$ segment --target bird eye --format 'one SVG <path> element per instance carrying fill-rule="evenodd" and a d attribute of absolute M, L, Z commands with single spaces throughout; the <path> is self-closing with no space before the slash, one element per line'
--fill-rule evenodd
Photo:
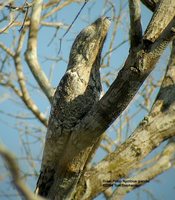
<path fill-rule="evenodd" d="M 110 21 L 112 21 L 112 18 L 110 17 L 105 17 Z"/>

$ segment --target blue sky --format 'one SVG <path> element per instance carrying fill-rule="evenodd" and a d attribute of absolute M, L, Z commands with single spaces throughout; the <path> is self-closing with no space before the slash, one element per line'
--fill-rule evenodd
<path fill-rule="evenodd" d="M 56 56 L 59 48 L 59 39 L 65 32 L 65 30 L 59 30 L 57 36 L 49 47 L 48 44 L 55 32 L 55 28 L 49 28 L 44 27 L 40 29 L 38 43 L 38 52 L 40 64 L 47 75 L 50 73 L 50 68 L 54 68 L 52 83 L 55 88 L 60 80 L 66 69 L 70 49 L 73 41 L 78 33 L 89 24 L 87 21 L 92 22 L 104 13 L 103 5 L 105 1 L 97 0 L 95 1 L 91 1 L 87 4 L 69 32 L 65 37 L 63 41 L 60 56 L 64 57 L 65 61 L 61 61 L 55 64 L 53 61 L 47 61 L 48 58 L 52 58 Z M 146 200 L 151 199 L 147 191 L 148 189 L 153 192 L 156 199 L 162 200 L 166 199 L 173 200 L 175 192 L 175 185 L 173 181 L 175 178 L 175 170 L 171 169 L 158 177 L 153 181 L 140 188 L 133 191 L 126 196 L 125 200 L 137 199 L 140 194 L 142 200 Z M 20 120 L 0 113 L 0 141 L 4 143 L 17 157 L 24 155 L 24 150 L 21 146 L 21 138 L 25 139 L 22 134 L 23 130 L 27 131 L 26 120 Z M 0 87 L 0 94 L 2 98 L 0 100 L 0 111 L 3 111 L 7 113 L 19 114 L 24 112 L 25 105 L 20 101 L 14 101 L 10 98 L 14 96 L 13 92 Z M 128 54 L 129 44 L 127 43 L 123 45 L 113 53 L 111 58 L 110 67 L 101 70 L 101 73 L 104 74 L 109 71 L 111 71 L 117 74 L 118 71 L 124 62 Z M 66 24 L 70 24 L 73 20 L 80 8 L 82 4 L 74 3 L 67 7 L 57 13 L 57 20 L 62 21 Z M 49 114 L 50 106 L 48 101 L 44 95 L 39 90 L 35 89 L 29 85 L 28 88 L 33 99 L 42 112 L 46 113 L 47 117 Z M 124 40 L 127 39 L 127 32 L 129 29 L 128 15 L 126 1 L 122 1 L 125 8 L 125 13 L 121 24 L 117 33 L 117 36 L 114 43 L 114 47 Z M 41 125 L 33 116 L 30 112 L 26 112 L 27 117 L 32 118 L 27 121 L 32 131 L 39 137 L 43 137 L 45 131 L 43 126 L 41 132 L 39 129 Z M 32 147 L 32 151 L 33 155 L 39 155 L 41 160 L 41 155 L 42 147 L 35 142 L 35 138 L 29 134 L 27 137 L 30 142 L 33 142 Z M 143 5 L 142 7 L 142 23 L 144 30 L 152 14 Z M 161 65 L 165 67 L 168 52 L 166 52 L 159 63 L 158 68 L 152 73 L 159 79 L 162 73 L 160 69 Z M 5 43 L 9 47 L 12 40 L 12 31 L 7 32 L 9 33 L 0 36 L 0 41 Z M 35 86 L 37 85 L 25 63 L 23 61 L 25 75 L 30 82 Z M 113 27 L 113 22 L 103 50 L 103 54 L 107 51 Z M 133 130 L 140 120 L 147 113 L 143 112 L 132 122 Z M 27 171 L 29 166 L 24 161 L 19 161 L 22 170 Z M 35 185 L 35 179 L 29 179 L 28 182 L 29 186 L 33 189 Z M 0 188 L 3 189 L 8 188 L 7 182 L 0 182 Z M 134 111 L 136 109 L 137 105 L 133 102 L 130 112 Z M 8 173 L 4 168 L 0 168 L 0 174 Z M 104 151 L 99 151 L 99 157 L 104 156 Z M 7 71 L 12 70 L 13 66 L 6 66 Z M 118 11 L 118 2 L 115 0 L 115 7 Z M 39 162 L 36 162 L 36 170 L 39 170 Z M 107 16 L 112 16 L 111 12 L 107 12 Z M 155 150 L 152 154 L 155 155 L 159 150 Z M 97 200 L 102 200 L 103 196 L 101 195 Z M 0 160 L 0 166 L 2 166 L 2 160 Z M 24 45 L 24 51 L 26 47 L 26 42 Z M 0 198 L 1 199 L 8 199 L 4 197 Z M 19 34 L 17 30 L 15 34 Z M 95 161 L 99 160 L 95 157 Z M 154 96 L 157 95 L 155 91 Z M 16 197 L 12 199 L 17 199 Z"/>

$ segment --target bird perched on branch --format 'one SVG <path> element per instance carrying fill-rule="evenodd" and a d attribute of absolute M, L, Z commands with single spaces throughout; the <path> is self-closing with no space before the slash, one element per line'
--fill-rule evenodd
<path fill-rule="evenodd" d="M 102 17 L 81 31 L 74 41 L 70 54 L 68 66 L 65 74 L 61 80 L 54 95 L 46 138 L 40 174 L 37 184 L 36 193 L 50 199 L 64 199 L 66 194 L 72 190 L 73 186 L 75 186 L 89 156 L 92 147 L 90 147 L 81 152 L 78 151 L 78 144 L 76 138 L 72 137 L 74 133 L 74 128 L 86 115 L 93 106 L 99 99 L 101 90 L 100 71 L 99 73 L 102 49 L 110 24 L 110 20 L 106 17 Z"/>

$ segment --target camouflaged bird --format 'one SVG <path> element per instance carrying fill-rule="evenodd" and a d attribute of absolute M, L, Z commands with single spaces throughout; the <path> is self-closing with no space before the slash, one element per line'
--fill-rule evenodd
<path fill-rule="evenodd" d="M 99 99 L 101 90 L 100 72 L 99 72 L 102 48 L 110 25 L 110 20 L 106 17 L 102 17 L 81 31 L 74 41 L 70 54 L 68 66 L 65 74 L 59 84 L 54 95 L 50 116 L 44 149 L 40 174 L 37 184 L 36 193 L 44 197 L 51 199 L 64 199 L 65 191 L 68 191 L 77 180 L 80 173 L 79 172 L 83 170 L 85 163 L 88 159 L 91 148 L 77 156 L 76 158 L 70 158 L 73 153 L 71 147 L 71 142 L 76 148 L 77 142 L 76 144 L 76 138 L 74 138 L 75 141 L 71 141 L 74 128 L 88 112 Z M 59 190 L 59 194 L 55 196 L 54 194 Z M 66 173 L 68 173 L 68 177 L 66 177 Z"/>

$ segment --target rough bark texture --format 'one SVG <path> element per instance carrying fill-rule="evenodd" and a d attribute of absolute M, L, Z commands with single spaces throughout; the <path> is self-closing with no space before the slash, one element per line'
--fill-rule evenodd
<path fill-rule="evenodd" d="M 87 164 L 102 137 L 103 133 L 122 112 L 126 108 L 133 98 L 146 78 L 154 68 L 167 45 L 173 40 L 175 33 L 175 0 L 141 0 L 142 2 L 154 12 L 146 31 L 142 33 L 140 2 L 139 0 L 129 0 L 130 24 L 130 48 L 128 57 L 117 77 L 104 96 L 100 100 L 99 97 L 101 88 L 99 71 L 102 47 L 110 24 L 108 18 L 102 17 L 82 31 L 76 39 L 74 43 L 71 51 L 69 64 L 66 72 L 59 85 L 53 98 L 54 89 L 43 71 L 38 59 L 37 46 L 38 34 L 42 25 L 55 27 L 57 31 L 61 24 L 52 22 L 52 15 L 67 5 L 76 2 L 81 2 L 78 0 L 69 0 L 61 2 L 60 0 L 44 2 L 43 0 L 35 0 L 31 4 L 26 2 L 19 9 L 19 14 L 21 9 L 27 9 L 23 22 L 10 22 L 1 33 L 13 26 L 22 26 L 18 42 L 15 42 L 16 36 L 9 48 L 1 42 L 0 47 L 7 55 L 1 57 L 0 84 L 6 87 L 10 87 L 32 112 L 46 127 L 48 122 L 33 100 L 28 89 L 28 81 L 23 71 L 23 64 L 22 57 L 25 46 L 25 30 L 29 29 L 27 48 L 25 52 L 26 61 L 35 79 L 50 102 L 52 106 L 42 163 L 41 172 L 37 185 L 37 193 L 49 199 L 65 199 L 69 200 L 74 199 L 89 200 L 103 192 L 105 192 L 107 187 L 112 185 L 105 184 L 105 181 L 114 181 L 133 175 L 133 171 L 137 172 L 142 160 L 154 149 L 167 139 L 172 138 L 175 134 L 175 41 L 169 63 L 169 69 L 164 80 L 159 94 L 149 114 L 140 124 L 131 136 L 113 152 L 108 154 L 99 164 L 90 168 Z M 2 148 L 0 148 L 0 153 L 7 162 L 12 174 L 14 182 L 17 188 L 26 199 L 38 199 L 36 194 L 35 196 L 26 190 L 20 178 L 19 171 L 15 165 L 11 156 Z M 142 171 L 137 177 L 144 175 L 146 179 L 150 180 L 158 174 L 171 167 L 171 156 L 166 150 L 161 153 L 161 162 L 156 162 L 155 166 Z M 112 48 L 115 38 L 117 27 L 122 16 L 122 3 L 119 9 L 119 16 L 115 19 L 116 9 L 112 5 L 115 22 L 109 49 L 105 57 L 118 47 Z M 9 73 L 3 72 L 4 64 L 11 64 L 11 59 L 14 60 L 16 76 L 12 78 L 10 69 Z M 18 7 L 11 8 L 11 4 L 4 1 L 3 6 L 9 8 L 10 15 L 13 9 L 18 13 Z M 127 191 L 121 188 L 120 192 L 124 195 Z M 2 20 L 9 18 L 5 14 Z M 165 152 L 166 162 L 162 157 Z M 114 192 L 112 199 L 117 199 Z M 30 6 L 33 9 L 28 12 Z M 55 35 L 52 39 L 56 38 L 56 31 Z M 174 149 L 169 149 L 173 153 Z M 85 1 L 84 5 L 89 2 Z M 80 15 L 78 14 L 75 19 Z"/>
<path fill-rule="evenodd" d="M 84 29 L 77 37 L 72 47 L 70 54 L 70 59 L 67 70 L 56 90 L 53 100 L 45 146 L 41 170 L 41 174 L 38 181 L 37 188 L 38 194 L 53 199 L 65 199 L 68 194 L 76 184 L 87 160 L 92 147 L 95 142 L 94 140 L 91 145 L 79 152 L 75 157 L 74 149 L 72 149 L 72 145 L 77 149 L 79 144 L 75 137 L 71 137 L 74 133 L 73 129 L 87 113 L 91 109 L 95 102 L 99 100 L 101 88 L 100 75 L 99 71 L 101 52 L 110 23 L 107 17 L 103 17 L 98 19 L 91 25 Z"/>
<path fill-rule="evenodd" d="M 140 29 L 138 43 L 134 42 L 124 66 L 111 86 L 103 98 L 99 100 L 100 86 L 100 76 L 99 72 L 101 51 L 110 24 L 108 19 L 104 17 L 99 19 L 80 33 L 74 43 L 70 55 L 70 59 L 66 73 L 60 83 L 54 96 L 50 117 L 40 176 L 37 185 L 37 193 L 45 197 L 52 199 L 90 199 L 106 189 L 102 183 L 105 178 L 114 178 L 116 180 L 126 175 L 134 166 L 138 161 L 143 159 L 146 155 L 167 138 L 172 137 L 174 133 L 174 126 L 170 126 L 174 123 L 174 111 L 169 113 L 161 114 L 155 120 L 156 123 L 151 123 L 136 130 L 135 134 L 115 152 L 109 155 L 105 160 L 90 171 L 84 173 L 83 170 L 94 147 L 103 133 L 128 105 L 146 78 L 154 68 L 158 60 L 169 43 L 174 37 L 174 33 L 172 29 L 175 25 L 175 20 L 172 13 L 170 19 L 167 15 L 167 19 L 161 18 L 165 27 L 160 29 L 157 25 L 152 25 L 157 16 L 161 15 L 162 9 L 159 8 L 166 1 L 161 1 L 153 16 L 144 36 L 141 39 L 141 26 Z M 136 12 L 131 17 L 138 13 L 136 8 L 132 9 L 135 1 L 131 1 L 130 12 Z M 140 25 L 140 17 L 137 17 L 137 22 L 132 21 L 131 26 L 132 31 L 136 23 Z M 159 125 L 163 118 L 167 120 L 163 127 Z M 135 38 L 135 33 L 130 35 Z M 149 40 L 149 45 L 144 42 Z M 167 9 L 171 10 L 167 4 Z M 132 37 L 131 41 L 136 41 Z M 159 138 L 155 133 L 159 133 Z M 169 14 L 163 9 L 164 13 Z"/>
<path fill-rule="evenodd" d="M 37 46 L 38 40 L 37 40 L 39 28 L 40 28 L 40 24 L 42 8 L 43 0 L 35 0 L 34 2 L 33 0 L 33 5 L 32 9 L 31 18 L 30 22 L 28 39 L 27 48 L 25 54 L 26 61 L 32 73 L 39 85 L 42 90 L 49 100 L 51 103 L 52 101 L 54 90 L 51 85 L 46 75 L 42 69 L 39 63 L 38 59 L 37 50 Z"/>
<path fill-rule="evenodd" d="M 77 191 L 74 199 L 92 199 L 102 191 L 106 190 L 111 185 L 106 181 L 112 180 L 113 183 L 123 177 L 127 177 L 134 168 L 139 161 L 140 161 L 162 142 L 167 139 L 175 135 L 175 110 L 174 112 L 175 104 L 175 41 L 174 43 L 168 65 L 168 69 L 165 77 L 162 83 L 162 86 L 154 104 L 151 110 L 149 115 L 142 121 L 132 135 L 117 149 L 113 153 L 109 155 L 101 162 L 93 168 L 87 171 L 81 178 L 77 187 Z M 149 171 L 149 176 L 151 176 L 151 171 Z M 152 179 L 148 177 L 144 179 Z"/>
<path fill-rule="evenodd" d="M 131 22 L 130 31 L 130 40 L 131 48 L 137 47 L 137 45 L 141 43 L 142 39 L 142 33 L 141 18 L 140 1 L 141 0 L 131 0 L 129 1 L 130 17 L 130 24 Z"/>
<path fill-rule="evenodd" d="M 160 0 L 152 18 L 152 19 L 149 24 L 146 31 L 144 36 L 144 40 L 151 41 L 149 42 L 154 42 L 162 33 L 171 21 L 175 16 L 175 1 L 173 0 Z"/>

